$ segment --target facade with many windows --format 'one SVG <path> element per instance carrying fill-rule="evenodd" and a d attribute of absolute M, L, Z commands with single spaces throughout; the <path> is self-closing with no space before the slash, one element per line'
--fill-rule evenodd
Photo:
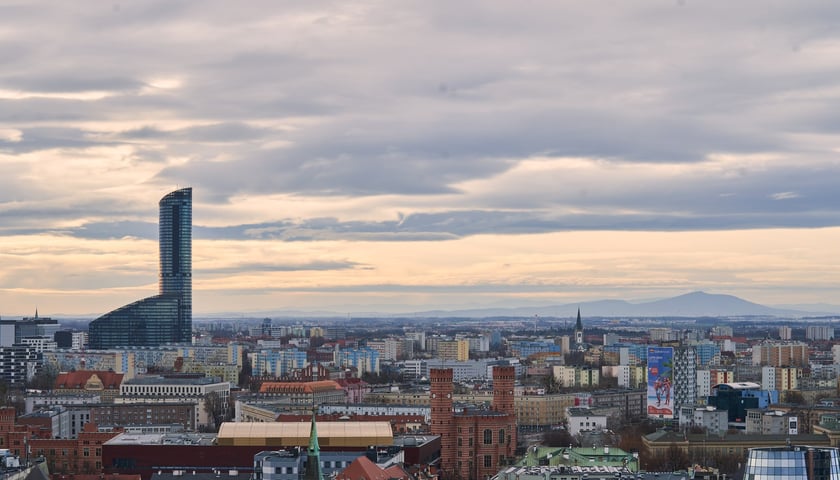
<path fill-rule="evenodd" d="M 840 480 L 840 456 L 837 448 L 823 448 L 808 446 L 786 446 L 771 448 L 756 448 L 750 449 L 743 478 L 749 480 L 799 479 L 804 480 Z"/>
<path fill-rule="evenodd" d="M 159 202 L 159 246 L 160 268 L 159 294 L 132 303 L 107 313 L 91 322 L 89 326 L 89 346 L 94 349 L 102 349 L 131 346 L 156 346 L 171 343 L 190 343 L 192 339 L 191 276 L 192 188 L 184 188 L 165 195 Z"/>
<path fill-rule="evenodd" d="M 0 379 L 11 385 L 16 386 L 22 385 L 34 376 L 42 362 L 42 355 L 33 347 L 19 344 L 10 346 L 0 346 Z"/>
<path fill-rule="evenodd" d="M 131 403 L 193 403 L 198 405 L 195 411 L 196 426 L 213 426 L 213 420 L 208 413 L 205 405 L 211 394 L 215 394 L 218 405 L 224 415 L 229 407 L 230 389 L 230 384 L 216 378 L 206 377 L 195 378 L 191 377 L 184 378 L 159 376 L 147 376 L 124 381 L 120 386 L 120 395 L 114 399 L 114 403 L 122 404 Z"/>

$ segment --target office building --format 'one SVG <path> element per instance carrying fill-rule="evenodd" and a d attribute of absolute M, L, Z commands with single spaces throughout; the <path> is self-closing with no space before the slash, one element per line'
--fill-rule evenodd
<path fill-rule="evenodd" d="M 748 409 L 765 409 L 779 400 L 778 391 L 772 390 L 762 390 L 759 384 L 751 382 L 735 382 L 716 385 L 712 390 L 712 395 L 708 397 L 708 405 L 728 412 L 730 422 L 742 423 L 746 421 L 746 414 Z"/>
<path fill-rule="evenodd" d="M 159 294 L 135 302 L 112 311 L 92 321 L 89 327 L 89 343 L 91 349 L 104 349 L 131 346 L 158 346 L 170 343 L 191 343 L 192 327 L 192 267 L 191 256 L 192 216 L 192 188 L 185 188 L 167 194 L 159 201 L 159 241 L 160 263 Z"/>
<path fill-rule="evenodd" d="M 782 447 L 750 448 L 743 478 L 747 480 L 781 479 L 788 480 L 840 480 L 840 456 L 837 448 L 827 447 L 803 446 L 788 445 Z"/>

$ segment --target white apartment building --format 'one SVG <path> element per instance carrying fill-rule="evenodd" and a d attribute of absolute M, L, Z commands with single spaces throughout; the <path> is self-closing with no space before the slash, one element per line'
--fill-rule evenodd
<path fill-rule="evenodd" d="M 124 380 L 120 386 L 120 395 L 114 399 L 114 403 L 164 403 L 168 402 L 197 403 L 195 424 L 212 427 L 213 420 L 205 410 L 205 400 L 210 393 L 217 393 L 225 411 L 229 408 L 230 388 L 230 383 L 211 377 L 189 378 L 171 378 L 160 376 L 145 376 L 128 380 Z"/>
<path fill-rule="evenodd" d="M 826 325 L 811 325 L 806 327 L 806 339 L 813 341 L 825 341 L 830 340 L 834 338 L 834 327 Z"/>

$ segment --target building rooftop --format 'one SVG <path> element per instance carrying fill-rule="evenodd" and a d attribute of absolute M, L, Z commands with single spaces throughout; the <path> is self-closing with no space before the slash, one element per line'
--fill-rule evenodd
<path fill-rule="evenodd" d="M 567 410 L 570 416 L 576 417 L 581 416 L 594 416 L 599 414 L 593 412 L 593 410 L 587 407 L 569 407 Z"/>
<path fill-rule="evenodd" d="M 208 446 L 215 444 L 216 434 L 187 433 L 157 433 L 151 434 L 122 433 L 104 443 L 108 445 L 189 445 Z"/>
<path fill-rule="evenodd" d="M 201 377 L 197 378 L 193 377 L 181 378 L 177 378 L 158 376 L 144 376 L 122 381 L 124 385 L 196 385 L 200 386 L 213 384 L 226 383 L 215 377 Z"/>
<path fill-rule="evenodd" d="M 717 388 L 723 386 L 727 387 L 733 390 L 744 390 L 761 389 L 761 385 L 757 383 L 751 382 L 731 382 L 729 383 L 723 383 L 715 385 L 713 388 Z"/>
<path fill-rule="evenodd" d="M 801 444 L 818 443 L 824 443 L 828 442 L 828 436 L 821 434 L 799 434 L 795 435 L 783 434 L 745 434 L 741 433 L 737 434 L 720 436 L 703 434 L 684 434 L 680 432 L 663 430 L 659 430 L 650 434 L 644 436 L 648 441 L 659 442 L 667 442 L 714 443 L 722 442 L 743 443 L 752 443 L 758 445 L 765 445 L 769 443 L 778 443 L 782 445 L 789 441 Z"/>
<path fill-rule="evenodd" d="M 226 422 L 221 425 L 217 438 L 219 445 L 245 445 L 282 447 L 303 446 L 308 445 L 310 434 L 310 422 L 239 423 Z M 317 422 L 318 442 L 322 448 L 337 447 L 352 447 L 365 448 L 370 445 L 392 445 L 394 439 L 390 422 L 365 422 L 342 421 L 338 422 Z"/>
<path fill-rule="evenodd" d="M 341 390 L 341 386 L 336 382 L 332 380 L 322 380 L 310 382 L 264 382 L 260 387 L 259 393 L 264 394 L 301 394 L 314 393 L 335 390 Z"/>
<path fill-rule="evenodd" d="M 77 370 L 78 371 L 60 373 L 57 377 L 54 384 L 56 389 L 82 389 L 95 374 L 98 377 L 105 389 L 118 389 L 124 378 L 124 374 L 118 373 L 111 371 Z"/>

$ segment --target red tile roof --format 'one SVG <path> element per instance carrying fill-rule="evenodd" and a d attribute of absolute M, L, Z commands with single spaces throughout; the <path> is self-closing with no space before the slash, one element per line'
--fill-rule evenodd
<path fill-rule="evenodd" d="M 409 479 L 407 475 L 401 468 L 394 466 L 386 470 L 382 469 L 365 456 L 361 456 L 356 459 L 337 476 L 335 480 L 376 480 Z"/>
<path fill-rule="evenodd" d="M 96 375 L 102 382 L 104 389 L 109 390 L 119 390 L 124 374 L 107 371 L 81 370 L 70 372 L 60 373 L 56 379 L 55 384 L 55 389 L 76 389 L 83 390 L 85 386 L 92 376 Z"/>
<path fill-rule="evenodd" d="M 260 387 L 259 393 L 278 393 L 283 394 L 306 393 L 310 393 L 334 390 L 341 390 L 339 384 L 332 380 L 321 380 L 323 381 L 305 382 L 264 382 Z"/>

